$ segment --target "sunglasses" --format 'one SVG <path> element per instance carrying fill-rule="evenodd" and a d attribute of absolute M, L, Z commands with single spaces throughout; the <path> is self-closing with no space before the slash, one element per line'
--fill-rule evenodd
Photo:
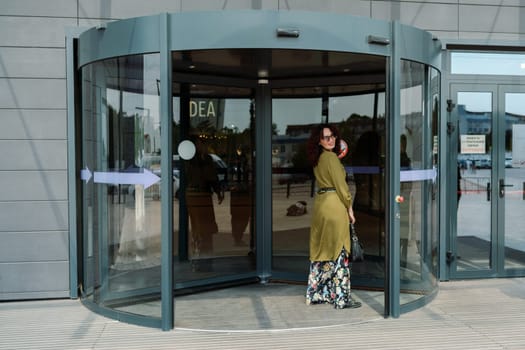
<path fill-rule="evenodd" d="M 327 142 L 328 142 L 332 139 L 335 139 L 336 137 L 336 136 L 332 134 L 330 135 L 325 135 L 321 136 L 321 139 Z"/>

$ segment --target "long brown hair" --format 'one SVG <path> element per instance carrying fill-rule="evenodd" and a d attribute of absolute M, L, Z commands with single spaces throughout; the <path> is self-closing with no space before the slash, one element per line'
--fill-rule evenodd
<path fill-rule="evenodd" d="M 312 128 L 310 136 L 307 143 L 307 148 L 308 158 L 312 167 L 317 166 L 320 156 L 322 152 L 323 148 L 320 144 L 320 142 L 322 135 L 323 129 L 326 128 L 330 129 L 330 130 L 335 137 L 335 146 L 333 150 L 337 155 L 340 150 L 340 134 L 338 130 L 334 125 L 330 124 L 320 124 Z"/>

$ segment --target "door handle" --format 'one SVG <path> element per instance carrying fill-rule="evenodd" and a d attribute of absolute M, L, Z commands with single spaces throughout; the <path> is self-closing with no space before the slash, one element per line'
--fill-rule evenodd
<path fill-rule="evenodd" d="M 509 184 L 505 184 L 504 179 L 500 179 L 499 182 L 499 197 L 502 198 L 505 196 L 505 187 L 513 187 L 513 185 Z"/>

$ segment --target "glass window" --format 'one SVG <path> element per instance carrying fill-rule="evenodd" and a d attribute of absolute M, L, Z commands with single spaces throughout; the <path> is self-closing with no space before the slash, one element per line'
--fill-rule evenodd
<path fill-rule="evenodd" d="M 312 126 L 325 122 L 336 125 L 343 140 L 348 144 L 348 152 L 341 160 L 347 172 L 347 180 L 354 200 L 353 205 L 357 221 L 356 227 L 360 240 L 364 244 L 367 257 L 364 262 L 354 263 L 352 269 L 352 282 L 356 285 L 371 285 L 377 288 L 383 287 L 384 275 L 384 239 L 385 225 L 384 216 L 385 180 L 384 176 L 385 132 L 385 84 L 378 84 L 370 89 L 368 85 L 353 85 L 317 87 L 310 90 L 318 93 L 300 97 L 276 98 L 285 94 L 285 90 L 272 89 L 273 98 L 272 119 L 274 125 L 272 155 L 273 179 L 272 183 L 273 255 L 273 270 L 277 273 L 297 273 L 302 276 L 308 273 L 309 259 L 309 239 L 311 215 L 314 203 L 316 186 L 311 167 L 307 160 L 306 145 Z"/>
<path fill-rule="evenodd" d="M 306 157 L 306 143 L 310 135 L 311 125 L 321 123 L 322 107 L 322 99 L 319 97 L 291 98 L 273 98 L 272 103 L 272 218 L 273 271 L 288 271 L 299 273 L 303 276 L 307 276 L 309 263 L 309 239 L 310 215 L 313 208 L 314 199 L 312 193 L 313 180 L 311 168 Z M 277 93 L 274 88 L 273 94 Z"/>
<path fill-rule="evenodd" d="M 350 186 L 354 200 L 354 208 L 357 222 L 355 226 L 360 240 L 366 248 L 366 255 L 378 263 L 384 261 L 385 254 L 383 245 L 385 232 L 384 211 L 385 189 L 384 184 L 385 124 L 385 110 L 386 96 L 383 85 L 378 85 L 377 91 L 358 95 L 340 96 L 330 96 L 329 101 L 329 120 L 339 126 L 342 138 L 348 145 L 348 154 L 341 159 L 347 171 Z M 374 280 L 374 285 L 384 278 L 383 271 L 369 266 L 365 271 L 364 266 L 368 263 L 355 263 L 354 268 L 354 276 L 364 272 Z"/>
<path fill-rule="evenodd" d="M 157 84 L 160 80 L 158 54 L 122 57 L 92 64 L 82 69 L 83 99 L 83 183 L 84 281 L 84 296 L 102 306 L 113 306 L 123 311 L 160 318 L 160 303 L 145 308 L 137 308 L 136 304 L 141 304 L 145 296 L 160 300 L 160 254 L 161 250 L 160 203 L 160 131 L 159 100 Z"/>
<path fill-rule="evenodd" d="M 255 270 L 254 258 L 255 236 L 253 213 L 254 208 L 255 140 L 254 130 L 255 105 L 253 99 L 253 90 L 248 88 L 193 83 L 175 85 L 174 114 L 173 118 L 174 132 L 174 223 L 175 265 L 175 289 L 187 283 L 251 272 Z M 195 146 L 196 154 L 188 160 L 178 155 L 178 144 L 184 140 L 190 140 Z"/>
<path fill-rule="evenodd" d="M 523 268 L 525 265 L 525 246 L 523 238 L 525 237 L 525 227 L 522 223 L 521 213 L 525 211 L 525 203 L 524 199 L 525 189 L 525 174 L 524 170 L 525 162 L 525 101 L 525 93 L 519 92 L 512 93 L 508 92 L 505 95 L 505 131 L 504 172 L 505 176 L 504 183 L 506 185 L 504 197 L 505 217 L 505 221 L 504 225 L 505 231 L 505 268 Z"/>
<path fill-rule="evenodd" d="M 457 104 L 459 131 L 459 153 L 457 159 L 459 169 L 458 175 L 457 234 L 457 254 L 463 258 L 458 260 L 457 271 L 480 270 L 490 269 L 491 241 L 491 202 L 487 197 L 491 190 L 492 146 L 493 92 L 488 91 L 462 91 L 457 93 Z M 467 213 L 477 212 L 475 219 Z"/>
<path fill-rule="evenodd" d="M 493 53 L 471 52 L 451 52 L 451 74 L 468 74 L 491 75 L 509 75 L 518 76 L 525 75 L 525 54 L 511 53 Z"/>
<path fill-rule="evenodd" d="M 423 258 L 430 274 L 428 277 L 433 286 L 437 288 L 439 271 L 439 182 L 437 177 L 439 166 L 439 146 L 440 105 L 441 87 L 440 82 L 441 77 L 438 69 L 430 68 L 430 95 L 429 100 L 431 113 L 430 118 L 430 126 L 431 138 L 426 145 L 429 166 L 435 171 L 436 176 L 433 181 L 426 181 L 429 207 L 428 209 L 429 217 L 426 227 L 429 234 L 429 238 L 423 248 L 424 249 Z"/>
<path fill-rule="evenodd" d="M 422 295 L 432 292 L 437 282 L 436 277 L 427 272 L 437 270 L 437 189 L 435 185 L 437 181 L 437 160 L 439 105 L 439 74 L 426 68 L 424 64 L 403 60 L 401 64 L 400 119 L 400 195 L 403 200 L 399 202 L 400 226 L 400 250 L 401 304 L 405 304 L 417 299 Z"/>

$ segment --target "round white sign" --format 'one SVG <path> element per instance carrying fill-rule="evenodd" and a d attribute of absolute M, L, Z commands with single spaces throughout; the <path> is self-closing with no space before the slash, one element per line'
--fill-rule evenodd
<path fill-rule="evenodd" d="M 185 141 L 180 142 L 178 148 L 178 153 L 182 159 L 187 160 L 189 160 L 193 158 L 196 152 L 196 148 L 194 143 L 193 142 L 188 140 L 183 140 Z"/>

